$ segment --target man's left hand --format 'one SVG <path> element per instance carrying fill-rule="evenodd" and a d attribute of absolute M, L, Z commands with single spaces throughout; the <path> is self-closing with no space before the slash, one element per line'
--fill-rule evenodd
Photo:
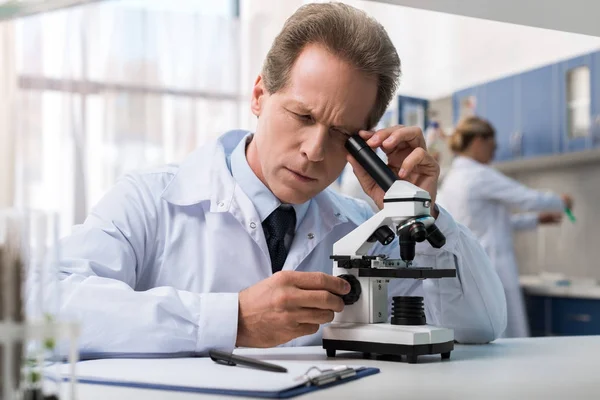
<path fill-rule="evenodd" d="M 367 143 L 373 149 L 381 148 L 388 157 L 388 166 L 400 179 L 408 181 L 428 192 L 431 197 L 431 215 L 437 218 L 437 214 L 434 209 L 440 168 L 437 162 L 427 151 L 424 137 L 420 128 L 399 125 L 374 132 L 368 131 L 360 131 L 359 134 Z M 383 198 L 385 193 L 354 158 L 349 153 L 347 157 L 364 191 L 372 198 L 379 208 L 383 209 Z"/>

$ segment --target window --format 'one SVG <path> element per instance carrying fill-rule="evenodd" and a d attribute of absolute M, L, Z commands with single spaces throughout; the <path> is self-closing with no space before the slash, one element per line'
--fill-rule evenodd
<path fill-rule="evenodd" d="M 585 137 L 589 135 L 591 123 L 591 91 L 590 70 L 588 66 L 581 66 L 567 71 L 567 83 L 566 88 L 567 102 L 567 126 L 569 138 Z"/>
<path fill-rule="evenodd" d="M 16 194 L 18 206 L 56 211 L 60 214 L 61 234 L 68 232 L 73 224 L 82 222 L 90 209 L 120 176 L 132 171 L 180 161 L 196 147 L 229 129 L 250 128 L 241 118 L 248 105 L 240 87 L 241 33 L 236 1 L 182 0 L 120 0 L 100 2 L 20 19 L 16 25 L 17 88 L 16 142 Z"/>

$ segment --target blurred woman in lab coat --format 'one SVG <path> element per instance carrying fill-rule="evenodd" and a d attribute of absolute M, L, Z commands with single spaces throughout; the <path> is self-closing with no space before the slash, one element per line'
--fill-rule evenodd
<path fill-rule="evenodd" d="M 438 194 L 438 203 L 447 209 L 457 221 L 467 226 L 478 238 L 486 250 L 503 284 L 507 302 L 508 322 L 504 337 L 529 337 L 529 331 L 525 306 L 519 283 L 519 274 L 513 246 L 513 230 L 526 229 L 533 229 L 540 223 L 556 223 L 560 221 L 565 207 L 572 208 L 572 200 L 569 196 L 533 190 L 506 176 L 489 166 L 496 148 L 495 131 L 491 124 L 479 117 L 468 117 L 460 122 L 450 140 L 450 147 L 457 154 Z M 512 214 L 516 211 L 547 211 L 542 213 Z"/>

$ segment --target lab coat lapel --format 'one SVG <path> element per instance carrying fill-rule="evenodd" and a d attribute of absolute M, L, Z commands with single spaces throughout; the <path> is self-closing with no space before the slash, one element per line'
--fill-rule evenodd
<path fill-rule="evenodd" d="M 260 268 L 263 273 L 267 276 L 271 274 L 269 253 L 261 223 L 260 217 L 253 203 L 243 191 L 233 178 L 226 164 L 225 155 L 221 153 L 215 159 L 211 169 L 212 170 L 211 189 L 211 203 L 210 212 L 215 213 L 228 213 L 236 219 L 245 233 L 249 235 L 256 244 L 260 251 L 262 262 Z M 235 247 L 235 241 L 239 240 L 232 236 L 230 246 Z"/>
<path fill-rule="evenodd" d="M 239 222 L 246 232 L 256 244 L 260 250 L 264 261 L 261 267 L 267 275 L 272 273 L 268 248 L 265 237 L 260 218 L 253 203 L 237 184 L 235 184 L 232 201 L 228 212 Z M 235 238 L 233 238 L 231 245 L 235 247 Z"/>
<path fill-rule="evenodd" d="M 306 214 L 298 229 L 284 265 L 283 270 L 296 270 L 318 245 L 322 243 L 334 229 L 337 226 L 348 221 L 346 217 L 337 208 L 330 200 L 328 195 L 322 192 L 313 199 L 310 204 Z"/>

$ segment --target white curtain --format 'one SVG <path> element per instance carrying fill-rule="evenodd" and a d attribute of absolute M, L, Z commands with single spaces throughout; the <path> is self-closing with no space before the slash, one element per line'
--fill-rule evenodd
<path fill-rule="evenodd" d="M 61 217 L 61 234 L 68 232 L 72 224 L 82 222 L 89 210 L 124 172 L 180 160 L 197 146 L 229 129 L 240 128 L 251 129 L 246 96 L 241 95 L 240 78 L 242 31 L 239 19 L 229 15 L 182 10 L 162 10 L 146 6 L 150 3 L 107 1 L 25 18 L 16 22 L 16 112 L 13 116 L 15 167 L 15 201 L 18 206 L 58 211 Z"/>
<path fill-rule="evenodd" d="M 14 114 L 14 99 L 16 94 L 15 61 L 14 24 L 8 23 L 4 23 L 0 25 L 0 209 L 11 206 L 13 201 L 14 185 L 14 138 L 12 125 L 13 121 L 12 115 Z"/>

